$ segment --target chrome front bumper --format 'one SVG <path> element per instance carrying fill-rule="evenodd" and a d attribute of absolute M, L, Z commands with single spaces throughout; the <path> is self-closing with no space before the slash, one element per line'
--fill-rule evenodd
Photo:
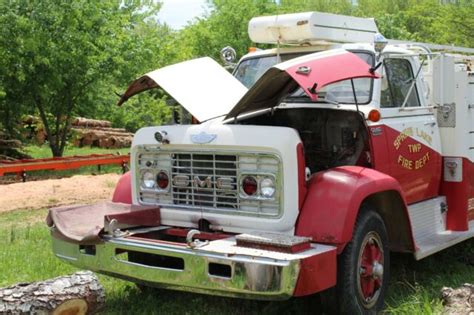
<path fill-rule="evenodd" d="M 123 238 L 109 238 L 102 244 L 94 246 L 82 246 L 64 241 L 53 237 L 53 251 L 57 257 L 75 266 L 135 282 L 156 287 L 234 297 L 268 300 L 278 300 L 287 299 L 294 295 L 302 262 L 307 259 L 314 259 L 317 255 L 325 256 L 335 251 L 335 247 L 319 244 L 312 244 L 311 248 L 303 252 L 291 254 L 241 247 L 236 246 L 234 238 L 212 241 L 207 245 L 194 249 L 171 243 L 159 243 L 151 241 Z M 130 253 L 150 257 L 154 260 L 164 259 L 168 262 L 163 265 L 158 264 L 138 263 L 130 259 Z M 324 270 L 314 272 L 324 273 Z"/>

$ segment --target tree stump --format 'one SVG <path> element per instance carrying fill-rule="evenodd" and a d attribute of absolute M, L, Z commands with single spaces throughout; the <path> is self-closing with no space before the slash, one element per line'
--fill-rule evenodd
<path fill-rule="evenodd" d="M 39 282 L 18 284 L 5 288 L 0 288 L 0 314 L 42 314 L 65 315 L 76 315 L 93 314 L 100 310 L 103 306 L 105 301 L 105 292 L 97 277 L 91 271 L 80 271 L 68 276 L 63 276 L 48 280 Z"/>

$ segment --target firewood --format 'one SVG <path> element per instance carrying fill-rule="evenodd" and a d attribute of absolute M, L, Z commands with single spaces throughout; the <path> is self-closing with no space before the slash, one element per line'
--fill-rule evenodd
<path fill-rule="evenodd" d="M 76 126 L 95 127 L 111 127 L 111 125 L 112 125 L 110 121 L 101 120 L 89 119 L 81 117 L 76 117 L 72 122 L 72 126 Z"/>
<path fill-rule="evenodd" d="M 91 146 L 93 142 L 93 140 L 91 136 L 86 136 L 82 137 L 82 145 L 85 146 Z"/>
<path fill-rule="evenodd" d="M 31 159 L 32 157 L 26 154 L 21 152 L 17 149 L 8 147 L 0 146 L 0 155 L 2 155 L 10 157 L 16 159 Z"/>
<path fill-rule="evenodd" d="M 97 277 L 91 271 L 80 271 L 68 276 L 63 276 L 44 281 L 29 283 L 22 283 L 4 288 L 0 288 L 0 314 L 74 314 L 79 315 L 96 313 L 104 306 L 105 300 L 105 292 Z"/>
<path fill-rule="evenodd" d="M 74 126 L 73 129 L 86 130 L 84 129 L 93 130 L 108 131 L 115 132 L 119 132 L 128 133 L 126 129 L 125 128 L 121 128 L 103 127 L 92 127 L 78 126 Z"/>
<path fill-rule="evenodd" d="M 472 284 L 466 283 L 461 286 L 457 288 L 443 287 L 441 290 L 441 297 L 443 301 L 444 309 L 443 314 L 471 314 L 473 310 L 474 306 L 474 285 Z"/>
<path fill-rule="evenodd" d="M 111 143 L 110 138 L 104 138 L 106 137 L 99 139 L 99 147 L 104 148 L 109 148 L 111 147 Z"/>
<path fill-rule="evenodd" d="M 0 146 L 8 147 L 13 148 L 20 148 L 22 145 L 21 141 L 17 140 L 8 140 L 0 139 Z"/>
<path fill-rule="evenodd" d="M 97 137 L 108 136 L 129 136 L 133 137 L 133 133 L 119 131 L 109 130 L 100 129 L 80 128 L 72 128 L 71 130 L 76 134 L 78 135 L 93 134 L 97 135 Z M 110 129 L 115 129 L 113 128 L 107 128 Z"/>
<path fill-rule="evenodd" d="M 9 156 L 0 154 L 0 164 L 2 160 L 3 161 L 15 161 L 18 160 Z"/>

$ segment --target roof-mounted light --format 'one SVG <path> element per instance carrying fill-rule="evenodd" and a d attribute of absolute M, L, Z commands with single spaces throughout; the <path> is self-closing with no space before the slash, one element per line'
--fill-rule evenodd
<path fill-rule="evenodd" d="M 378 29 L 373 18 L 364 18 L 317 12 L 306 12 L 304 13 L 288 14 L 272 16 L 255 17 L 250 20 L 248 28 L 249 35 L 252 41 L 256 43 L 275 44 L 279 43 L 284 44 L 297 44 L 346 43 L 372 43 L 374 34 L 378 33 Z"/>

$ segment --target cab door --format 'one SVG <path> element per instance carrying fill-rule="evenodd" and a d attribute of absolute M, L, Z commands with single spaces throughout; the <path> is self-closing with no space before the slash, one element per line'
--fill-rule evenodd
<path fill-rule="evenodd" d="M 439 131 L 433 109 L 426 105 L 421 75 L 415 80 L 415 74 L 418 70 L 419 63 L 414 57 L 390 57 L 384 59 L 382 72 L 380 100 L 381 123 L 383 127 L 386 142 L 388 147 L 386 152 L 379 152 L 375 154 L 387 154 L 384 160 L 388 162 L 384 167 L 389 174 L 399 181 L 408 203 L 412 203 L 431 198 L 439 194 L 441 175 L 441 148 Z"/>

